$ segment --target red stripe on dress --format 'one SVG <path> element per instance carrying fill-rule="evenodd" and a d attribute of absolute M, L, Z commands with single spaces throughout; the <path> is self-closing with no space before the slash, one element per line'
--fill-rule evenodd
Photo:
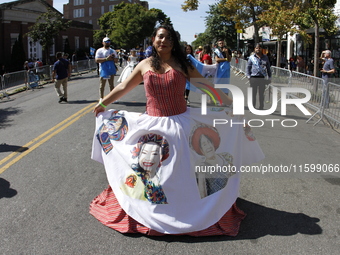
<path fill-rule="evenodd" d="M 117 199 L 110 186 L 106 189 L 91 202 L 90 207 L 90 213 L 103 224 L 121 233 L 138 233 L 155 236 L 166 235 L 164 234 L 146 227 L 138 222 L 128 215 L 126 213 L 119 204 Z M 204 230 L 181 234 L 174 234 L 177 235 L 204 236 L 224 235 L 235 236 L 238 234 L 241 222 L 245 218 L 246 214 L 236 206 L 235 202 L 232 207 L 228 210 L 218 222 Z"/>
<path fill-rule="evenodd" d="M 151 116 L 170 116 L 180 114 L 186 111 L 186 103 L 184 99 L 184 92 L 186 80 L 185 76 L 180 72 L 174 69 L 170 69 L 169 71 L 163 74 L 156 73 L 150 70 L 144 74 L 144 84 L 146 93 L 147 101 L 147 113 Z"/>

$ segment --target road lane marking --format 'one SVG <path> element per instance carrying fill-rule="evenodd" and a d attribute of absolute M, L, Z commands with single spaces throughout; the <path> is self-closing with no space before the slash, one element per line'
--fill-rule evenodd
<path fill-rule="evenodd" d="M 92 103 L 66 119 L 54 126 L 53 127 L 24 145 L 21 148 L 14 152 L 9 155 L 0 161 L 0 166 L 4 164 L 8 161 L 14 157 L 16 157 L 15 158 L 4 166 L 0 168 L 0 174 L 2 173 L 15 163 L 17 162 L 25 156 L 44 143 L 63 130 L 88 113 L 92 111 L 93 106 L 98 103 Z M 20 153 L 20 149 L 21 150 L 26 147 L 29 149 L 25 151 Z M 33 144 L 35 144 L 31 147 L 28 147 Z M 39 139 L 44 138 L 41 140 Z"/>

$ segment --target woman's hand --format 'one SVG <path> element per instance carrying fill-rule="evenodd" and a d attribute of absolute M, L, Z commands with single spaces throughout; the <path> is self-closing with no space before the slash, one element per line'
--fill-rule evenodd
<path fill-rule="evenodd" d="M 105 108 L 98 103 L 93 110 L 93 113 L 94 111 L 96 118 L 100 112 L 104 112 L 105 110 Z"/>

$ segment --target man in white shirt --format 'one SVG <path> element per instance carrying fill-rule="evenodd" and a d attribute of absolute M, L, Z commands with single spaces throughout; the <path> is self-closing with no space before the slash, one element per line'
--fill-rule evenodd
<path fill-rule="evenodd" d="M 96 63 L 99 63 L 100 86 L 100 98 L 104 98 L 104 92 L 106 81 L 107 79 L 110 87 L 110 91 L 113 90 L 114 86 L 114 76 L 116 73 L 116 68 L 114 64 L 118 62 L 118 56 L 115 50 L 113 50 L 110 46 L 111 41 L 110 38 L 106 37 L 103 40 L 103 47 L 98 49 L 96 52 L 95 59 Z"/>

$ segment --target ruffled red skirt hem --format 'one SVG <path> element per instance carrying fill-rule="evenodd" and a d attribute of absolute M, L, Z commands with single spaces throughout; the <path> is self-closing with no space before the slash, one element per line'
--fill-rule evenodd
<path fill-rule="evenodd" d="M 151 229 L 141 224 L 128 215 L 120 206 L 110 186 L 106 189 L 91 202 L 90 207 L 90 214 L 91 214 L 104 225 L 122 233 L 139 233 L 152 236 L 162 236 L 166 234 Z M 241 222 L 245 218 L 246 214 L 240 209 L 235 204 L 224 214 L 220 220 L 213 225 L 203 230 L 180 234 L 173 234 L 176 235 L 205 236 L 226 235 L 231 236 L 235 236 L 238 234 Z"/>

